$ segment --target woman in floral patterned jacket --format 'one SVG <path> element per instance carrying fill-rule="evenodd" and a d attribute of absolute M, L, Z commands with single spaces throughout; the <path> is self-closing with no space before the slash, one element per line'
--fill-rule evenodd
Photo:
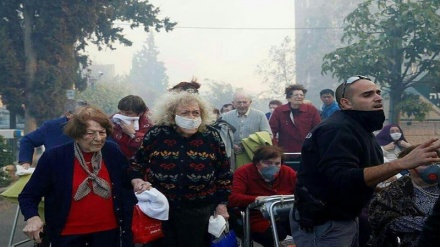
<path fill-rule="evenodd" d="M 403 177 L 391 183 L 387 188 L 380 192 L 375 196 L 370 204 L 369 213 L 369 219 L 372 229 L 372 237 L 370 240 L 370 246 L 375 247 L 382 247 L 393 246 L 408 247 L 417 246 L 417 242 L 424 224 L 436 201 L 439 196 L 440 190 L 438 186 L 440 173 L 440 166 L 437 164 L 426 164 L 413 169 L 409 170 L 409 175 Z M 398 158 L 401 158 L 413 150 L 417 145 L 409 147 L 400 153 Z"/>
<path fill-rule="evenodd" d="M 210 126 L 215 120 L 212 109 L 199 95 L 185 92 L 171 92 L 163 96 L 157 103 L 152 115 L 154 126 L 147 133 L 140 148 L 131 162 L 130 174 L 133 187 L 136 192 L 143 191 L 153 186 L 166 196 L 170 204 L 169 221 L 163 221 L 163 229 L 165 237 L 153 243 L 153 246 L 187 246 L 202 247 L 209 246 L 210 236 L 207 231 L 209 219 L 213 212 L 226 218 L 229 217 L 226 206 L 231 187 L 232 174 L 224 145 L 218 132 Z"/>

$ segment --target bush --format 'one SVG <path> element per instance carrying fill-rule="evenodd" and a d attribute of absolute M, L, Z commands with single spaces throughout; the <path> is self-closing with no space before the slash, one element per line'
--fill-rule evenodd
<path fill-rule="evenodd" d="M 3 168 L 8 165 L 14 164 L 13 163 L 14 159 L 14 155 L 13 154 L 10 147 L 5 143 L 5 139 L 1 135 L 0 137 L 0 187 L 4 187 L 9 185 L 11 183 L 12 179 L 9 175 L 7 171 L 6 173 Z"/>

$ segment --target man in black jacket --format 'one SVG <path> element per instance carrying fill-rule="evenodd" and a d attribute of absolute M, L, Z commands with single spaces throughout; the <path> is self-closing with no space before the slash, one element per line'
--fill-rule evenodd
<path fill-rule="evenodd" d="M 372 132 L 381 129 L 385 118 L 382 103 L 381 91 L 369 78 L 362 76 L 353 76 L 339 86 L 336 91 L 336 98 L 341 110 L 336 112 L 310 132 L 307 136 L 302 149 L 302 159 L 298 173 L 298 181 L 295 194 L 297 202 L 291 215 L 292 235 L 297 245 L 303 247 L 312 246 L 316 247 L 333 246 L 358 246 L 358 217 L 372 196 L 375 186 L 380 182 L 406 169 L 410 169 L 427 163 L 440 161 L 434 150 L 440 148 L 438 138 L 432 139 L 422 144 L 405 157 L 391 162 L 384 163 L 381 149 Z"/>

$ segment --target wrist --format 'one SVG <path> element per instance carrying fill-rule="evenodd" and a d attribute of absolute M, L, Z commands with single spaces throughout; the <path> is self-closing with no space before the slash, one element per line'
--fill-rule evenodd
<path fill-rule="evenodd" d="M 389 165 L 392 171 L 398 173 L 402 171 L 403 170 L 404 170 L 406 169 L 402 167 L 400 163 L 402 163 L 397 161 L 399 160 L 395 160 L 387 162 Z"/>

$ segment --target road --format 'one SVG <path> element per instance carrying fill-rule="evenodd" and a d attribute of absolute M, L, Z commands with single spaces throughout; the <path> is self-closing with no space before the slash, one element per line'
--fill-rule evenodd
<path fill-rule="evenodd" d="M 19 245 L 13 245 L 28 239 L 26 235 L 21 232 L 25 225 L 25 222 L 20 212 L 17 223 L 13 241 L 12 240 L 12 245 L 9 245 L 9 240 L 11 235 L 12 229 L 16 214 L 18 204 L 15 202 L 0 196 L 0 247 L 11 247 L 15 246 L 26 247 L 34 247 L 33 241 L 28 241 Z M 254 242 L 254 247 L 261 247 L 260 245 Z M 0 193 L 4 191 L 4 188 L 0 188 Z M 136 247 L 143 246 L 136 243 Z"/>
<path fill-rule="evenodd" d="M 16 246 L 14 245 L 8 245 L 11 233 L 13 223 L 14 223 L 17 207 L 17 203 L 4 198 L 0 196 L 0 246 L 5 247 Z M 15 244 L 19 242 L 27 239 L 27 236 L 20 231 L 25 227 L 25 223 L 22 215 L 20 213 L 18 219 L 14 238 L 12 244 Z M 26 247 L 30 247 L 34 246 L 33 241 L 29 241 L 17 246 Z"/>

